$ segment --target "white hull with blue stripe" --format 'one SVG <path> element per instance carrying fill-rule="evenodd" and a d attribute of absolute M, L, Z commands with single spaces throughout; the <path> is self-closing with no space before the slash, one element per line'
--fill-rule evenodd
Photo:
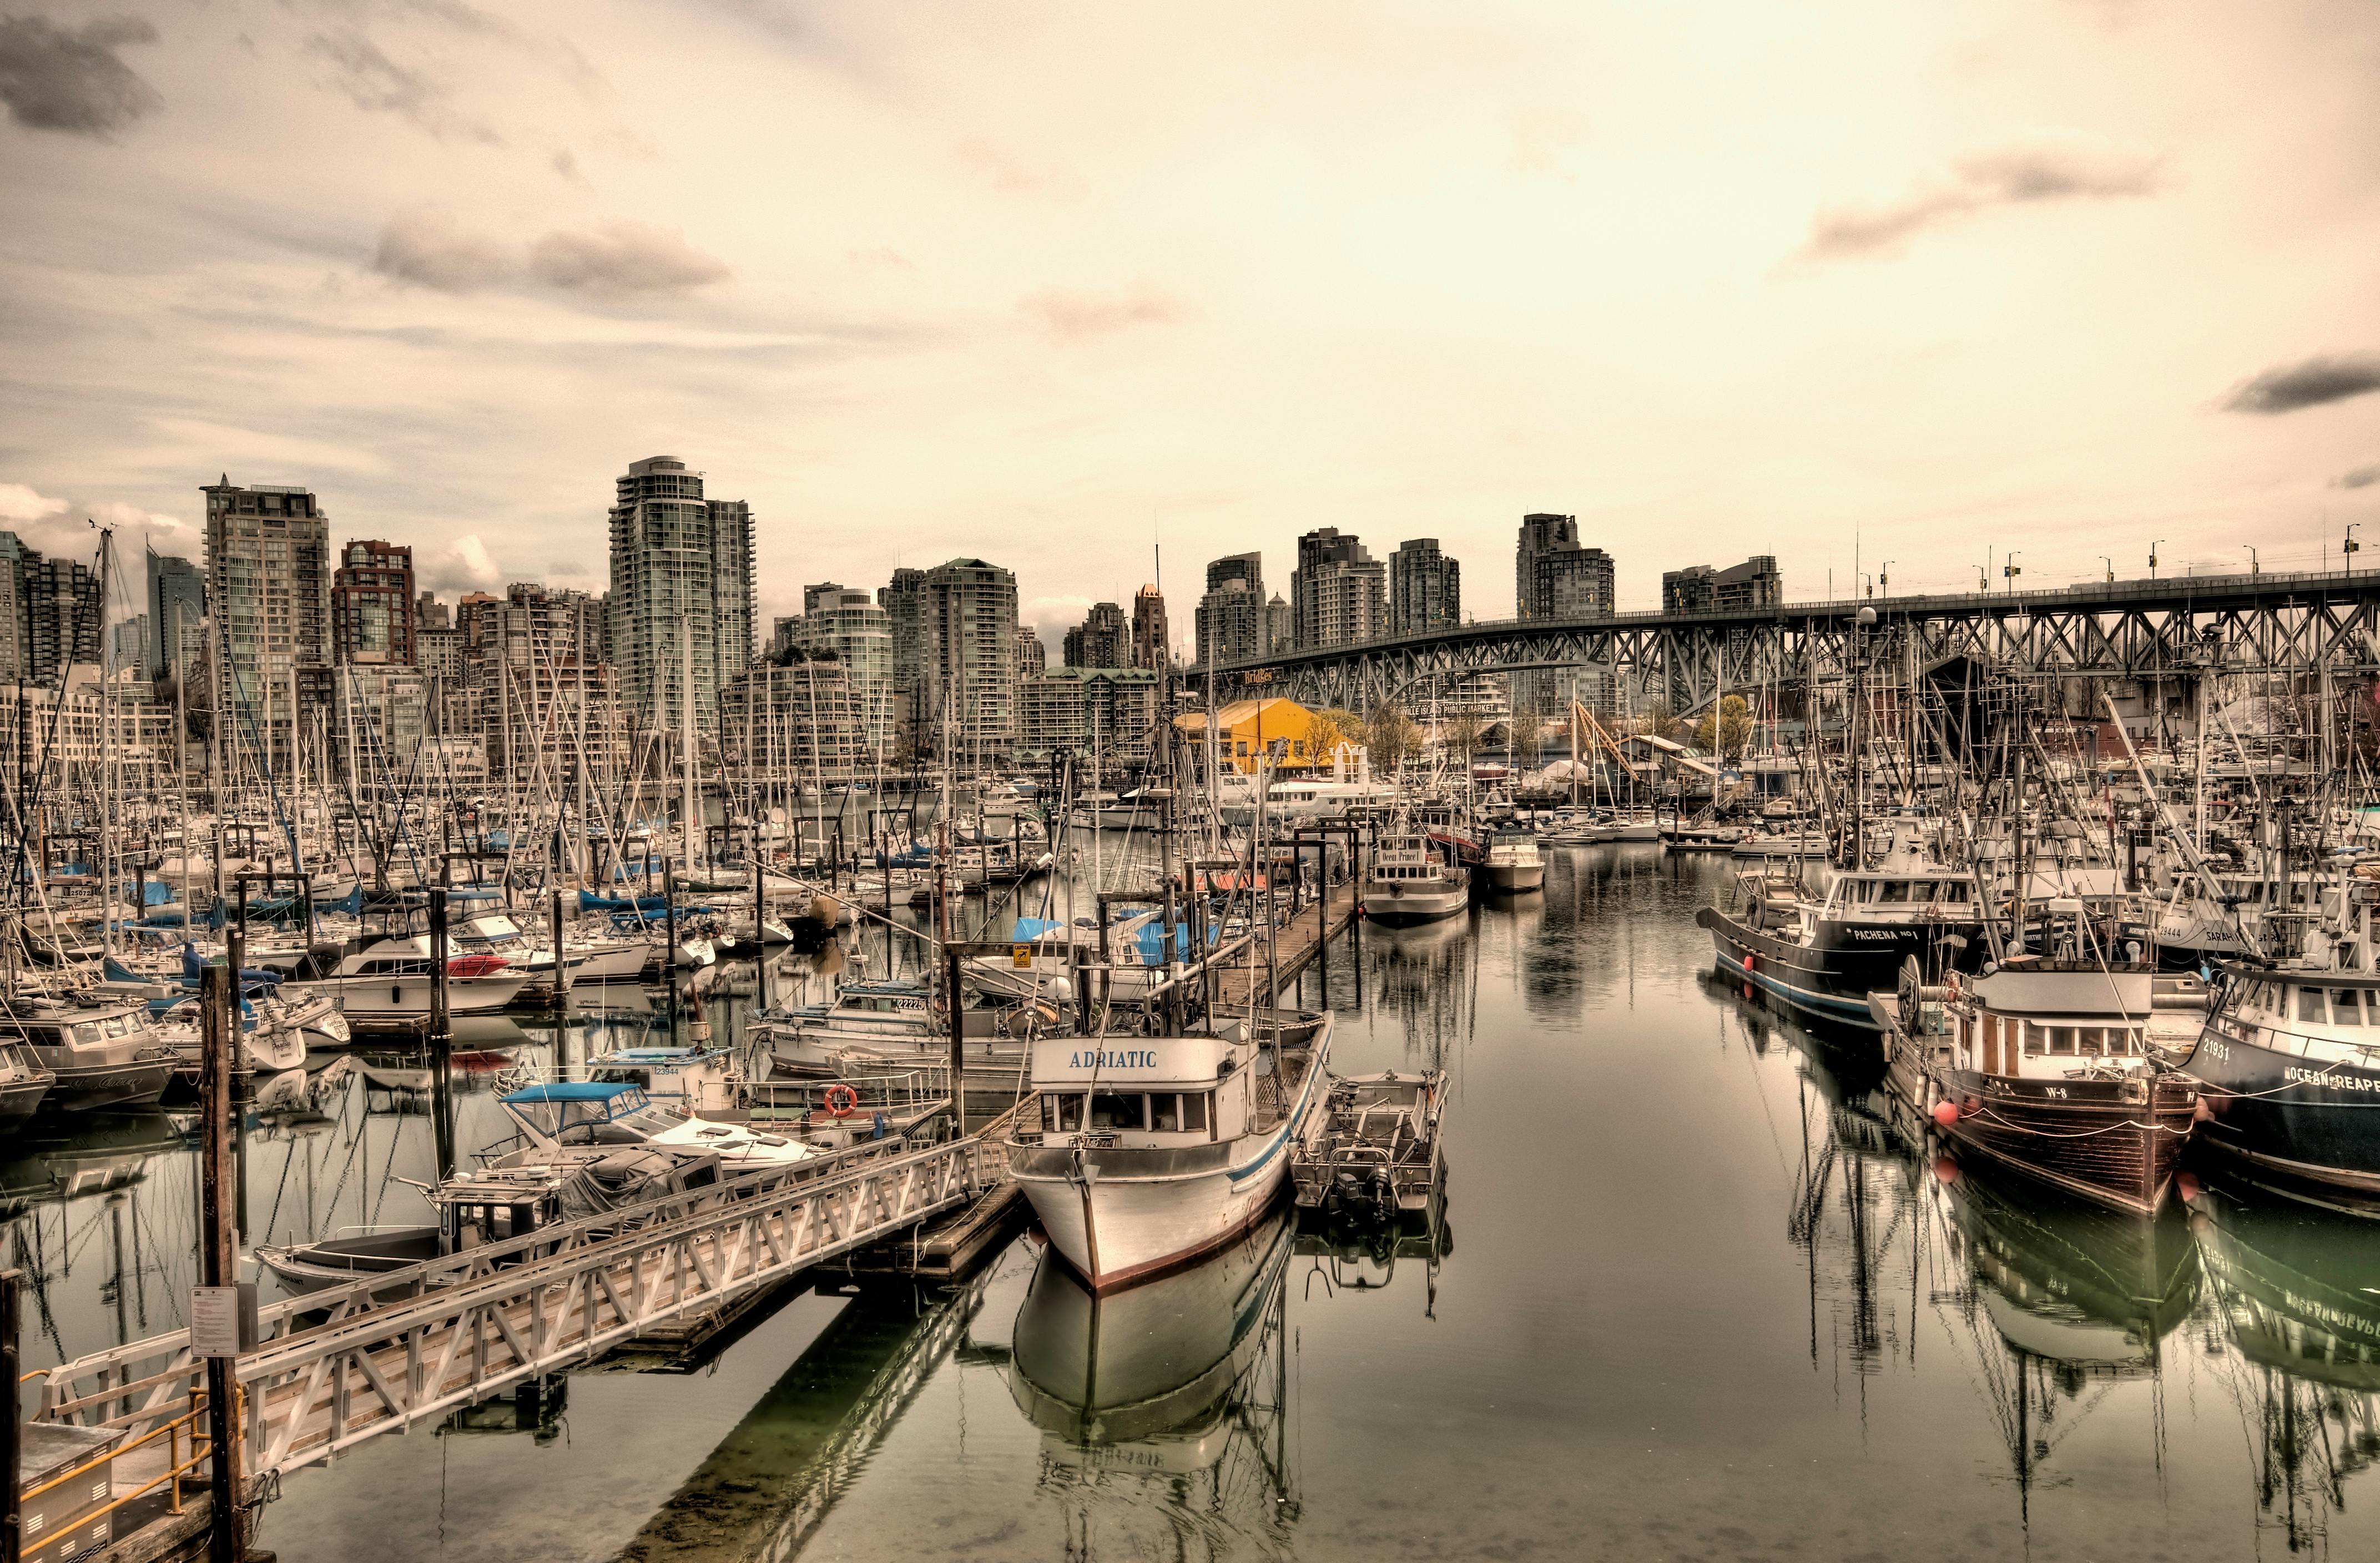
<path fill-rule="evenodd" d="M 1054 1250 L 1097 1290 L 1111 1290 L 1170 1272 L 1230 1242 L 1257 1221 L 1282 1193 L 1295 1148 L 1319 1121 L 1331 1026 L 1328 1019 L 1308 1045 L 1282 1048 L 1248 1039 L 1243 1024 L 1225 1024 L 1217 1033 L 1172 1037 L 1050 1037 L 1035 1044 L 1033 1101 L 1010 1143 L 1011 1165 Z"/>

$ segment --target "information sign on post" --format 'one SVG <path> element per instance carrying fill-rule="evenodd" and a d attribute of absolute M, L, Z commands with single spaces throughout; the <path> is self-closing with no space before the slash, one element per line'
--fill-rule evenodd
<path fill-rule="evenodd" d="M 191 1288 L 190 1338 L 193 1355 L 201 1358 L 235 1358 L 256 1348 L 258 1341 L 258 1294 L 255 1283 L 244 1282 L 237 1285 L 212 1287 L 202 1286 Z"/>

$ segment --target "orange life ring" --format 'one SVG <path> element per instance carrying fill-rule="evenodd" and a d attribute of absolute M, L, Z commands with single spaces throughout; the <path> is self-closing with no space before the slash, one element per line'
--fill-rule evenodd
<path fill-rule="evenodd" d="M 823 1103 L 830 1115 L 838 1119 L 848 1117 L 856 1109 L 857 1097 L 856 1090 L 847 1084 L 837 1083 L 829 1086 L 823 1096 Z"/>

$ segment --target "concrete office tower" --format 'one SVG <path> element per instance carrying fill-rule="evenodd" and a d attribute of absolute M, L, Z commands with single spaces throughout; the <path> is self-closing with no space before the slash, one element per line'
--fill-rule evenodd
<path fill-rule="evenodd" d="M 1702 564 L 1664 573 L 1662 579 L 1662 609 L 1669 613 L 1755 611 L 1779 605 L 1783 601 L 1783 579 L 1774 556 L 1761 555 L 1723 570 Z"/>
<path fill-rule="evenodd" d="M 1264 650 L 1268 653 L 1288 652 L 1295 648 L 1295 623 L 1291 606 L 1277 591 L 1266 605 Z"/>
<path fill-rule="evenodd" d="M 1421 633 L 1461 623 L 1460 563 L 1441 552 L 1436 539 L 1407 539 L 1390 557 L 1390 604 L 1388 634 Z"/>
<path fill-rule="evenodd" d="M 334 660 L 347 664 L 411 666 L 415 660 L 415 579 L 411 547 L 375 540 L 357 540 L 343 546 L 333 581 L 333 634 Z"/>
<path fill-rule="evenodd" d="M 1063 665 L 1081 668 L 1123 668 L 1130 663 L 1131 632 L 1120 605 L 1111 602 L 1096 603 L 1082 624 L 1066 632 L 1062 641 Z"/>
<path fill-rule="evenodd" d="M 889 753 L 894 729 L 893 631 L 889 614 L 863 590 L 849 589 L 830 583 L 805 588 L 805 613 L 780 621 L 781 655 L 789 664 L 795 657 L 810 660 L 831 655 L 846 672 L 849 706 L 860 745 L 870 759 Z"/>
<path fill-rule="evenodd" d="M 1207 567 L 1207 590 L 1196 608 L 1196 658 L 1201 666 L 1263 656 L 1269 648 L 1260 553 L 1249 552 L 1213 561 Z"/>
<path fill-rule="evenodd" d="M 939 755 L 947 743 L 953 761 L 961 771 L 978 771 L 1004 764 L 1014 734 L 1017 687 L 1014 643 L 1017 601 L 1014 575 L 979 559 L 960 557 L 924 574 L 923 660 L 917 726 L 921 746 Z"/>
<path fill-rule="evenodd" d="M 1161 672 L 1171 666 L 1170 631 L 1164 600 L 1157 585 L 1146 584 L 1135 595 L 1132 615 L 1130 666 Z"/>
<path fill-rule="evenodd" d="M 143 652 L 143 671 L 147 677 L 161 678 L 179 666 L 185 657 L 202 657 L 206 606 L 204 572 L 184 557 L 162 555 L 147 551 L 149 633 Z"/>
<path fill-rule="evenodd" d="M 615 483 L 615 502 L 610 513 L 610 645 L 626 707 L 636 720 L 675 731 L 680 724 L 685 638 L 691 636 L 696 722 L 700 730 L 716 732 L 717 695 L 722 682 L 745 670 L 752 657 L 754 567 L 750 513 L 744 503 L 706 500 L 702 477 L 674 457 L 657 456 L 635 462 Z"/>
<path fill-rule="evenodd" d="M 1309 649 L 1367 640 L 1382 633 L 1386 619 L 1386 566 L 1370 557 L 1354 535 L 1342 535 L 1336 527 L 1322 527 L 1300 537 L 1298 548 L 1299 563 L 1292 576 L 1292 605 L 1295 648 Z"/>
<path fill-rule="evenodd" d="M 298 487 L 230 485 L 226 478 L 206 488 L 206 599 L 218 622 L 211 637 L 219 738 L 236 776 L 266 762 L 276 778 L 287 775 L 293 757 L 293 697 L 305 711 L 326 705 L 332 686 L 332 555 L 326 517 L 312 491 Z"/>

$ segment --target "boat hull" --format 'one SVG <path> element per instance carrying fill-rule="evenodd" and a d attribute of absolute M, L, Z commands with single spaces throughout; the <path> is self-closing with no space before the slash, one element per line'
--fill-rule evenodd
<path fill-rule="evenodd" d="M 1402 893 L 1378 888 L 1366 888 L 1361 904 L 1366 919 L 1386 926 L 1418 924 L 1454 915 L 1467 908 L 1469 898 L 1467 886 L 1458 885 L 1444 889 L 1418 890 L 1399 884 Z"/>
<path fill-rule="evenodd" d="M 1695 920 L 1712 934 L 1721 967 L 1793 1008 L 1820 1018 L 1864 1029 L 1879 1029 L 1866 999 L 1869 993 L 1895 989 L 1904 962 L 1914 955 L 1929 969 L 1936 964 L 1936 945 L 1951 935 L 1964 936 L 1973 951 L 1979 926 L 1972 923 L 1828 924 L 1810 944 L 1785 939 L 1752 927 L 1712 906 L 1699 910 Z"/>
<path fill-rule="evenodd" d="M 178 1060 L 169 1053 L 158 1059 L 118 1063 L 52 1068 L 56 1077 L 39 1105 L 45 1110 L 78 1111 L 153 1105 L 162 1098 L 177 1068 Z"/>
<path fill-rule="evenodd" d="M 2316 1064 L 2216 1030 L 2212 1023 L 2180 1068 L 2205 1086 L 2201 1136 L 2207 1145 L 2287 1180 L 2380 1198 L 2380 1070 Z M 2317 1073 L 2331 1084 L 2311 1084 L 2303 1077 Z"/>
<path fill-rule="evenodd" d="M 1544 863 L 1501 865 L 1491 862 L 1485 867 L 1490 889 L 1501 894 L 1543 889 L 1546 869 Z"/>
<path fill-rule="evenodd" d="M 2041 1081 L 1912 1066 L 1912 1051 L 1904 1037 L 1895 1036 L 1893 1069 L 1896 1084 L 1955 1144 L 2064 1192 L 2118 1210 L 2152 1215 L 2164 1206 L 2192 1123 L 2196 1093 L 2184 1084 L 2163 1080 L 2131 1101 L 2123 1097 L 2124 1081 Z M 1957 1117 L 1932 1115 L 1944 1100 L 1958 1105 Z"/>

